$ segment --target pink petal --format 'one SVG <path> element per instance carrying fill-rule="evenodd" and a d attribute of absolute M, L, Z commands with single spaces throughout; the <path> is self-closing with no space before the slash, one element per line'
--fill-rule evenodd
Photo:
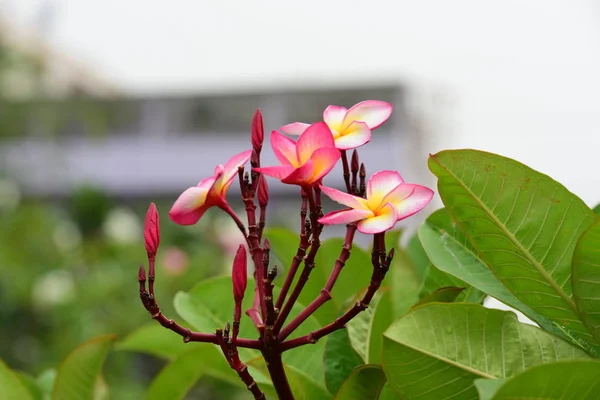
<path fill-rule="evenodd" d="M 375 210 L 383 204 L 383 200 L 391 191 L 404 182 L 399 173 L 395 171 L 385 170 L 373 174 L 369 180 L 367 186 L 367 197 L 369 208 Z"/>
<path fill-rule="evenodd" d="M 230 186 L 233 179 L 238 173 L 238 168 L 244 165 L 249 160 L 251 156 L 252 150 L 247 150 L 234 156 L 224 165 L 224 169 L 222 179 L 224 183 L 223 187 L 226 191 L 229 186 Z"/>
<path fill-rule="evenodd" d="M 288 176 L 295 171 L 294 167 L 290 165 L 286 165 L 282 166 L 275 166 L 256 168 L 254 170 L 263 174 L 280 180 Z"/>
<path fill-rule="evenodd" d="M 347 149 L 353 149 L 363 145 L 370 141 L 371 137 L 371 131 L 368 127 L 364 122 L 355 121 L 349 125 L 347 129 L 344 130 L 342 135 L 335 138 L 335 144 L 338 149 L 346 150 Z"/>
<path fill-rule="evenodd" d="M 332 170 L 341 156 L 341 152 L 337 149 L 332 147 L 324 147 L 316 150 L 312 155 L 309 160 L 314 166 L 314 172 L 311 183 L 316 181 L 320 179 Z"/>
<path fill-rule="evenodd" d="M 204 179 L 198 183 L 197 187 L 206 189 L 208 191 L 213 185 L 216 179 L 215 176 L 213 176 Z"/>
<path fill-rule="evenodd" d="M 385 197 L 384 202 L 388 202 L 395 207 L 398 220 L 406 218 L 416 213 L 425 207 L 431 200 L 434 194 L 432 190 L 424 186 L 413 184 L 401 184 Z"/>
<path fill-rule="evenodd" d="M 362 220 L 370 217 L 374 215 L 371 211 L 362 209 L 351 209 L 342 210 L 329 213 L 319 219 L 319 222 L 325 225 L 342 224 L 346 224 Z"/>
<path fill-rule="evenodd" d="M 298 163 L 296 153 L 296 142 L 285 136 L 276 131 L 272 131 L 270 138 L 271 145 L 274 152 L 277 158 L 281 164 L 286 165 L 291 165 L 298 166 Z"/>
<path fill-rule="evenodd" d="M 388 203 L 383 207 L 379 211 L 379 215 L 374 217 L 365 219 L 359 222 L 357 225 L 358 230 L 362 233 L 369 234 L 373 234 L 378 233 L 389 230 L 394 226 L 397 221 L 396 213 L 394 206 Z"/>
<path fill-rule="evenodd" d="M 323 193 L 333 200 L 341 204 L 354 209 L 359 209 L 368 210 L 366 200 L 362 198 L 331 188 L 324 186 L 320 186 Z"/>
<path fill-rule="evenodd" d="M 290 184 L 303 185 L 309 184 L 314 182 L 313 177 L 315 173 L 314 165 L 310 159 L 301 167 L 296 169 L 289 175 L 283 179 L 282 178 L 282 183 Z"/>
<path fill-rule="evenodd" d="M 344 118 L 348 110 L 344 107 L 340 106 L 330 105 L 324 110 L 323 115 L 323 120 L 326 122 L 330 129 L 339 132 L 342 130 L 342 126 Z"/>
<path fill-rule="evenodd" d="M 206 188 L 196 187 L 189 188 L 181 194 L 172 207 L 169 213 L 170 218 L 176 223 L 182 225 L 190 225 L 195 224 L 210 206 L 206 204 L 206 202 L 208 191 Z"/>
<path fill-rule="evenodd" d="M 296 122 L 284 126 L 279 129 L 282 132 L 286 134 L 293 135 L 301 135 L 310 125 L 310 124 L 298 122 Z"/>
<path fill-rule="evenodd" d="M 370 129 L 375 129 L 385 122 L 391 114 L 393 108 L 391 104 L 386 102 L 375 100 L 368 100 L 359 103 L 350 108 L 345 116 L 343 126 L 347 127 L 354 121 L 360 121 L 365 122 Z"/>
<path fill-rule="evenodd" d="M 312 125 L 301 135 L 296 144 L 296 151 L 297 157 L 301 165 L 307 161 L 318 148 L 335 147 L 335 143 L 330 129 L 323 121 Z"/>

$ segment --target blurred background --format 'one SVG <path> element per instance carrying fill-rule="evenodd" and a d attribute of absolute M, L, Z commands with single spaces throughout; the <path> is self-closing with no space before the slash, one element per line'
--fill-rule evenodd
<path fill-rule="evenodd" d="M 600 3 L 594 0 L 546 1 L 392 1 L 214 2 L 175 0 L 158 4 L 140 0 L 0 0 L 0 358 L 15 368 L 37 374 L 54 365 L 81 341 L 111 331 L 123 336 L 148 320 L 137 298 L 136 267 L 146 258 L 142 240 L 143 217 L 149 201 L 155 201 L 163 217 L 158 292 L 167 315 L 174 313 L 170 300 L 178 290 L 189 290 L 199 279 L 225 271 L 235 245 L 236 229 L 217 212 L 209 212 L 200 225 L 187 229 L 173 225 L 165 215 L 180 192 L 212 173 L 213 166 L 249 147 L 250 120 L 256 108 L 262 108 L 267 133 L 288 122 L 317 122 L 327 104 L 350 106 L 366 98 L 393 102 L 395 114 L 359 152 L 369 171 L 396 169 L 410 182 L 435 185 L 426 167 L 427 154 L 448 148 L 476 148 L 512 157 L 554 177 L 592 206 L 600 201 L 600 176 L 594 167 L 600 139 Z M 157 364 L 133 355 L 114 353 L 106 370 L 116 398 L 139 398 Z M 275 201 L 268 217 L 274 224 L 287 225 L 286 215 L 298 209 L 294 190 L 270 184 Z M 327 184 L 342 187 L 341 174 L 334 173 Z M 428 211 L 408 222 L 413 229 Z M 263 165 L 275 162 L 267 148 Z"/>

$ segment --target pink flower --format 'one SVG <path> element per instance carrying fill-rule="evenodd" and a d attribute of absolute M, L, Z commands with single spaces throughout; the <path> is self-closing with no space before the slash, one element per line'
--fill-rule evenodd
<path fill-rule="evenodd" d="M 224 208 L 229 207 L 226 200 L 226 194 L 233 181 L 234 177 L 238 174 L 238 168 L 246 163 L 250 158 L 252 151 L 248 150 L 232 157 L 225 165 L 218 165 L 215 169 L 214 176 L 202 180 L 197 186 L 189 188 L 182 193 L 176 201 L 169 213 L 170 218 L 176 223 L 182 225 L 190 225 L 195 224 L 208 209 L 213 206 L 218 206 Z"/>
<path fill-rule="evenodd" d="M 270 142 L 276 157 L 284 165 L 258 168 L 256 171 L 281 180 L 284 183 L 302 186 L 309 186 L 317 182 L 332 169 L 340 157 L 340 152 L 336 147 L 331 132 L 327 125 L 323 122 L 310 125 L 296 142 L 275 131 L 271 133 Z"/>
<path fill-rule="evenodd" d="M 433 196 L 433 190 L 420 185 L 405 183 L 399 174 L 394 171 L 380 171 L 372 176 L 368 182 L 366 199 L 348 194 L 328 187 L 321 187 L 322 191 L 333 200 L 351 208 L 329 213 L 318 220 L 324 225 L 339 224 L 347 224 L 359 221 L 357 227 L 360 232 L 368 234 L 379 233 L 391 229 L 397 222 L 410 216 L 424 208 L 431 200 Z"/>
<path fill-rule="evenodd" d="M 323 114 L 323 118 L 332 132 L 336 147 L 343 150 L 356 148 L 370 141 L 371 135 L 371 130 L 376 129 L 388 119 L 392 112 L 392 105 L 386 102 L 374 100 L 366 100 L 355 105 L 348 109 L 344 107 L 340 106 L 331 105 L 326 108 Z M 292 135 L 301 135 L 310 125 L 305 123 L 296 122 L 279 128 L 284 133 Z"/>

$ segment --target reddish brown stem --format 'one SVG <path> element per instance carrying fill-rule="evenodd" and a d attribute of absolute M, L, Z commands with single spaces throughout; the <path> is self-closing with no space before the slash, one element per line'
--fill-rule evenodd
<path fill-rule="evenodd" d="M 308 344 L 316 343 L 321 338 L 343 327 L 358 314 L 367 308 L 374 295 L 380 287 L 385 276 L 389 268 L 394 253 L 394 249 L 390 250 L 389 254 L 385 258 L 385 247 L 383 234 L 376 234 L 374 238 L 374 247 L 372 253 L 373 271 L 370 283 L 362 299 L 356 302 L 354 306 L 343 315 L 331 323 L 306 335 L 281 343 L 281 350 L 284 351 L 297 347 Z"/>
<path fill-rule="evenodd" d="M 262 353 L 264 358 L 274 387 L 279 399 L 290 400 L 295 400 L 289 384 L 284 368 L 281 356 L 281 350 L 277 347 L 269 347 L 262 350 Z"/>
<path fill-rule="evenodd" d="M 347 228 L 344 242 L 342 249 L 329 277 L 327 282 L 321 291 L 319 296 L 316 298 L 304 309 L 287 325 L 281 331 L 279 335 L 279 340 L 283 341 L 303 322 L 320 307 L 329 300 L 331 299 L 331 292 L 343 268 L 351 253 L 352 244 L 357 227 L 354 225 L 347 225 Z"/>
<path fill-rule="evenodd" d="M 347 150 L 341 150 L 341 158 L 343 170 L 343 176 L 346 187 L 348 193 L 352 193 L 351 189 L 350 178 L 350 173 L 347 156 L 346 151 Z"/>
<path fill-rule="evenodd" d="M 217 342 L 230 366 L 238 375 L 255 398 L 262 400 L 266 399 L 265 395 L 260 389 L 254 379 L 249 372 L 247 366 L 241 362 L 235 343 L 228 340 L 228 338 L 223 336 L 223 330 L 218 329 L 215 335 Z M 229 335 L 227 331 L 225 336 Z"/>
<path fill-rule="evenodd" d="M 278 297 L 275 306 L 276 310 L 281 310 L 282 307 L 292 283 L 296 275 L 298 269 L 306 253 L 306 251 L 309 245 L 309 236 L 307 232 L 306 225 L 307 208 L 308 200 L 306 193 L 302 189 L 301 193 L 302 201 L 300 214 L 301 218 L 301 229 L 299 246 L 288 271 L 285 280 Z"/>
<path fill-rule="evenodd" d="M 304 260 L 304 268 L 289 298 L 280 312 L 275 324 L 275 332 L 279 332 L 283 324 L 291 311 L 301 292 L 306 284 L 311 273 L 315 266 L 315 258 L 320 246 L 320 240 L 319 235 L 317 207 L 313 193 L 312 188 L 310 187 L 304 189 L 307 195 L 309 208 L 311 225 L 311 241 L 310 250 Z"/>

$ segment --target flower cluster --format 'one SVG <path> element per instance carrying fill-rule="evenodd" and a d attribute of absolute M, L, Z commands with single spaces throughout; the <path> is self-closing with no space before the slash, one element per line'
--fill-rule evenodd
<path fill-rule="evenodd" d="M 369 100 L 358 103 L 349 109 L 333 105 L 327 107 L 323 114 L 323 121 L 312 124 L 297 122 L 283 126 L 279 130 L 288 135 L 299 135 L 297 142 L 275 130 L 271 133 L 270 142 L 273 151 L 281 165 L 252 168 L 255 172 L 275 178 L 286 184 L 298 185 L 306 192 L 315 186 L 333 200 L 349 208 L 323 215 L 318 221 L 323 225 L 356 223 L 360 232 L 368 234 L 379 233 L 390 229 L 399 221 L 418 212 L 430 202 L 434 192 L 428 188 L 420 185 L 405 183 L 399 173 L 394 171 L 379 171 L 369 179 L 365 196 L 358 193 L 346 193 L 322 185 L 322 180 L 334 167 L 346 150 L 355 149 L 369 142 L 371 138 L 371 131 L 382 125 L 392 113 L 392 105 L 383 101 Z M 202 180 L 199 184 L 184 191 L 174 204 L 169 215 L 174 222 L 183 225 L 195 224 L 209 207 L 216 206 L 230 211 L 225 196 L 239 168 L 251 159 L 252 149 L 233 156 L 225 165 L 217 165 L 213 176 Z M 262 118 L 254 117 L 252 141 L 255 154 L 260 153 L 262 146 Z M 264 198 L 265 182 L 259 186 L 259 193 Z"/>

